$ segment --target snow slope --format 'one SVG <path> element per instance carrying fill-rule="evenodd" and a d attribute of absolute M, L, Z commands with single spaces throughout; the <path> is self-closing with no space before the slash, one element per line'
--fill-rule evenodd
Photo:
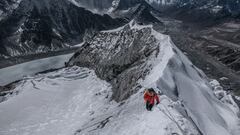
<path fill-rule="evenodd" d="M 191 63 L 188 59 L 174 44 L 168 36 L 168 40 L 164 40 L 166 43 L 162 45 L 165 55 L 159 56 L 154 60 L 152 62 L 154 66 L 150 73 L 142 84 L 144 86 L 162 90 L 166 95 L 172 99 L 177 101 L 181 101 L 188 115 L 194 122 L 201 132 L 205 135 L 236 135 L 240 134 L 240 121 L 238 117 L 239 110 L 236 110 L 227 106 L 230 104 L 235 105 L 234 109 L 237 108 L 233 100 L 231 99 L 228 105 L 225 104 L 217 99 L 213 92 L 211 87 L 205 74 Z M 159 39 L 161 38 L 161 34 L 157 33 L 153 34 Z M 163 45 L 168 46 L 163 48 Z"/>
<path fill-rule="evenodd" d="M 9 96 L 7 101 L 0 104 L 0 116 L 5 116 L 0 118 L 0 135 L 22 135 L 26 134 L 37 135 L 51 135 L 55 134 L 60 135 L 69 135 L 73 134 L 84 135 L 125 135 L 134 134 L 139 135 L 143 134 L 152 135 L 157 133 L 160 134 L 166 134 L 177 133 L 182 134 L 176 123 L 169 118 L 173 118 L 181 125 L 181 129 L 189 135 L 191 133 L 196 135 L 197 133 L 196 129 L 192 125 L 192 124 L 174 109 L 171 107 L 175 104 L 171 100 L 164 96 L 161 97 L 162 101 L 158 107 L 154 108 L 153 112 L 148 112 L 145 110 L 141 92 L 134 95 L 128 100 L 122 103 L 117 103 L 110 100 L 112 92 L 111 91 L 111 85 L 97 78 L 94 71 L 85 68 L 73 67 L 59 70 L 54 72 L 25 78 L 19 86 L 15 90 L 20 92 L 19 95 L 13 96 Z"/>
<path fill-rule="evenodd" d="M 175 53 L 173 57 L 169 60 L 169 64 L 165 70 L 163 76 L 158 78 L 155 84 L 157 88 L 163 90 L 167 95 L 173 99 L 180 100 L 186 110 L 188 115 L 190 116 L 201 132 L 205 135 L 216 135 L 214 134 L 223 135 L 236 135 L 240 134 L 240 123 L 237 112 L 236 110 L 231 108 L 223 102 L 219 101 L 214 94 L 212 90 L 213 89 L 210 85 L 207 78 L 204 73 L 194 66 L 187 58 L 187 57 L 182 54 L 180 50 L 173 46 L 173 50 Z M 233 100 L 228 104 L 235 104 Z"/>
<path fill-rule="evenodd" d="M 66 54 L 68 55 L 63 55 L 46 58 L 32 61 L 20 64 L 5 68 L 1 69 L 0 70 L 0 86 L 3 86 L 15 81 L 21 79 L 25 76 L 34 74 L 38 72 L 41 72 L 46 70 L 59 68 L 64 66 L 64 63 L 68 61 L 73 54 Z"/>

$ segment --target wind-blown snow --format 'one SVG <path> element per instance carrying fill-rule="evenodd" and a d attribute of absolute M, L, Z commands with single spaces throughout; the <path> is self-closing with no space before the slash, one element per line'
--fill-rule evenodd
<path fill-rule="evenodd" d="M 89 119 L 90 114 L 94 114 L 96 110 L 97 111 L 105 110 L 103 109 L 104 103 L 108 103 L 104 96 L 98 96 L 94 94 L 104 94 L 105 96 L 110 92 L 110 88 L 108 84 L 96 78 L 93 72 L 86 69 L 81 69 L 76 67 L 74 68 L 65 69 L 44 75 L 40 75 L 27 78 L 23 81 L 23 85 L 19 85 L 15 90 L 20 90 L 21 93 L 0 104 L 0 114 L 5 117 L 0 117 L 0 134 L 3 135 L 21 135 L 25 134 L 40 135 L 51 135 L 55 134 L 62 135 L 73 134 L 76 129 Z"/>
<path fill-rule="evenodd" d="M 208 82 L 204 74 L 191 63 L 175 46 L 173 46 L 174 56 L 170 59 L 167 67 L 164 72 L 163 76 L 161 77 L 155 82 L 158 88 L 162 90 L 170 97 L 175 100 L 180 100 L 183 104 L 188 114 L 192 119 L 204 135 L 238 135 L 240 132 L 239 119 L 236 114 L 237 113 L 225 104 L 218 100 L 213 93 L 212 88 Z M 157 72 L 152 72 L 153 76 Z"/>
<path fill-rule="evenodd" d="M 0 115 L 5 117 L 0 117 L 0 135 L 21 135 L 25 134 L 38 135 L 51 135 L 55 134 L 60 135 L 69 135 L 73 134 L 82 135 L 115 135 L 146 134 L 150 135 L 157 134 L 166 134 L 179 133 L 177 134 L 182 135 L 182 131 L 186 132 L 186 135 L 197 134 L 196 130 L 189 121 L 180 114 L 172 107 L 175 103 L 165 96 L 161 96 L 161 104 L 151 112 L 147 112 L 143 103 L 141 91 L 133 96 L 124 103 L 117 103 L 113 101 L 110 101 L 111 93 L 111 85 L 97 78 L 94 71 L 84 68 L 73 67 L 63 69 L 50 73 L 25 78 L 19 86 L 14 90 L 21 92 L 17 95 L 12 97 L 10 96 L 8 100 L 0 104 Z M 181 130 L 178 127 L 180 124 Z"/>
<path fill-rule="evenodd" d="M 22 79 L 25 76 L 34 74 L 38 72 L 41 72 L 46 70 L 59 68 L 64 66 L 65 62 L 67 62 L 73 54 L 66 54 L 68 55 L 63 55 L 46 58 L 32 61 L 20 64 L 5 68 L 1 69 L 0 70 L 0 86 L 3 86 L 15 81 Z"/>

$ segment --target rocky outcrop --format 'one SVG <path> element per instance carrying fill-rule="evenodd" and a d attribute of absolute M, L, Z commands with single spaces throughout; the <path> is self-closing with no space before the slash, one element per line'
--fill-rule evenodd
<path fill-rule="evenodd" d="M 18 7 L 20 2 L 22 1 L 20 0 L 1 0 L 0 3 L 0 21 L 6 17 L 7 15 L 12 13 L 13 11 L 14 10 Z"/>
<path fill-rule="evenodd" d="M 111 83 L 113 88 L 113 97 L 116 101 L 120 101 L 127 98 L 134 93 L 141 87 L 138 81 L 146 76 L 151 68 L 151 63 L 148 62 L 159 54 L 161 44 L 167 37 L 156 38 L 154 34 L 154 30 L 150 27 L 138 26 L 132 22 L 127 25 L 116 30 L 110 31 L 101 32 L 95 36 L 94 36 L 92 40 L 86 42 L 75 54 L 71 59 L 68 65 L 75 65 L 87 67 L 95 70 L 96 74 L 101 78 Z"/>

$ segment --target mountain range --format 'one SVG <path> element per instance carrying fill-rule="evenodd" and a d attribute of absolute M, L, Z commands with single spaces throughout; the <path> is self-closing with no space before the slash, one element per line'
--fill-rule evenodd
<path fill-rule="evenodd" d="M 2 0 L 0 3 L 0 32 L 2 33 L 0 36 L 0 58 L 6 58 L 12 56 L 18 56 L 60 50 L 64 48 L 68 48 L 83 41 L 84 35 L 85 33 L 92 34 L 96 31 L 109 29 L 118 27 L 128 22 L 132 19 L 140 20 L 138 22 L 147 24 L 152 23 L 162 23 L 158 18 L 160 16 L 166 16 L 190 22 L 194 22 L 205 25 L 213 24 L 224 18 L 230 18 L 228 17 L 239 18 L 239 4 L 238 0 L 213 0 L 209 1 L 203 0 L 199 1 L 189 0 L 142 0 L 104 0 L 100 2 L 99 0 L 44 0 L 40 1 L 36 0 Z"/>
<path fill-rule="evenodd" d="M 153 0 L 20 0 L 1 0 L 0 5 L 0 120 L 0 135 L 24 134 L 43 135 L 66 135 L 70 134 L 79 135 L 157 135 L 240 135 L 240 121 L 239 117 L 240 99 L 239 95 L 240 83 L 240 32 L 239 7 L 238 0 Z M 143 96 L 149 93 L 151 88 L 156 91 L 149 98 L 159 96 L 161 100 L 152 104 L 152 112 L 145 109 L 149 102 Z"/>
<path fill-rule="evenodd" d="M 56 51 L 60 49 L 66 48 L 79 43 L 82 42 L 85 33 L 91 33 L 92 31 L 96 31 L 113 28 L 120 26 L 125 23 L 124 19 L 114 19 L 107 15 L 103 15 L 95 14 L 81 7 L 75 5 L 69 1 L 65 0 L 24 0 L 20 1 L 6 1 L 4 6 L 9 6 L 12 8 L 2 8 L 3 12 L 1 21 L 0 22 L 0 33 L 1 31 L 0 40 L 0 55 L 5 57 L 10 56 L 14 56 L 23 55 L 42 52 L 52 51 Z"/>

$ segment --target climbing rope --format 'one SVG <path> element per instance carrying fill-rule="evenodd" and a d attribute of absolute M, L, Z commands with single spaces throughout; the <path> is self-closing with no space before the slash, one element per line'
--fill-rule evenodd
<path fill-rule="evenodd" d="M 167 116 L 171 121 L 175 123 L 183 135 L 185 135 L 185 132 L 184 131 L 178 123 L 174 118 L 170 111 L 168 109 L 164 104 L 160 104 L 166 109 L 162 109 L 159 105 L 157 108 L 162 112 L 163 112 L 163 114 Z"/>

